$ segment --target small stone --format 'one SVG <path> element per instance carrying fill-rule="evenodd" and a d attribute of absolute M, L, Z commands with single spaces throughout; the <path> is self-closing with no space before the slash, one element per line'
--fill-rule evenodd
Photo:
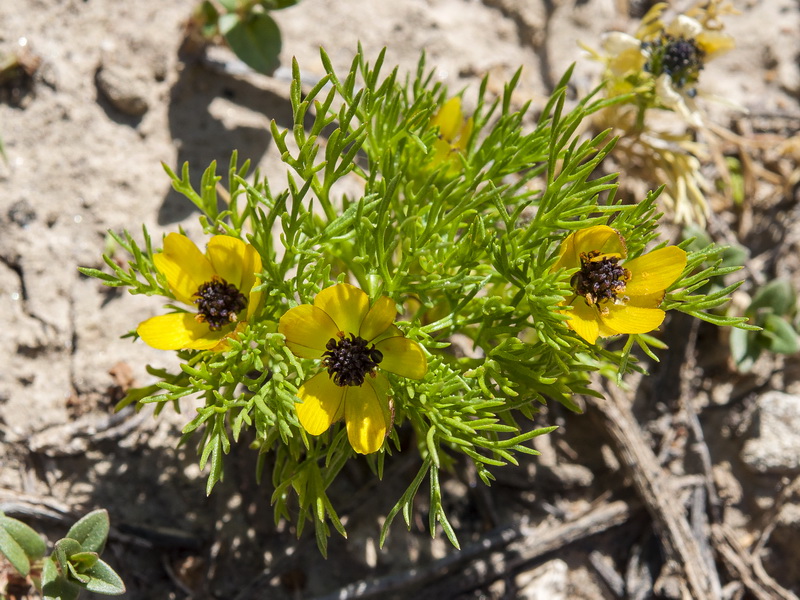
<path fill-rule="evenodd" d="M 781 87 L 785 91 L 792 96 L 796 96 L 800 95 L 800 71 L 797 62 L 787 61 L 781 63 L 777 69 L 777 76 L 778 82 Z"/>
<path fill-rule="evenodd" d="M 751 431 L 752 437 L 745 442 L 741 455 L 742 461 L 755 472 L 762 473 L 796 474 L 800 472 L 800 396 L 792 395 L 777 391 L 770 391 L 758 398 Z"/>
<path fill-rule="evenodd" d="M 8 211 L 8 216 L 10 220 L 19 226 L 24 228 L 29 224 L 36 219 L 36 212 L 27 200 L 22 199 L 12 204 Z"/>
<path fill-rule="evenodd" d="M 560 559 L 554 559 L 536 568 L 517 575 L 515 583 L 518 589 L 516 598 L 527 600 L 566 600 L 568 587 L 568 574 L 569 568 L 566 562 Z"/>
<path fill-rule="evenodd" d="M 785 528 L 793 530 L 793 534 L 792 536 L 800 551 L 800 540 L 797 536 L 800 532 L 800 506 L 793 503 L 787 503 L 780 510 L 777 520 L 776 527 L 781 528 Z"/>
<path fill-rule="evenodd" d="M 764 553 L 764 565 L 768 572 L 776 575 L 776 579 L 784 587 L 795 590 L 800 589 L 800 572 L 796 567 L 796 558 L 800 549 L 800 507 L 797 503 L 798 496 L 794 495 L 781 508 L 774 522 L 775 527 L 770 537 Z"/>
<path fill-rule="evenodd" d="M 147 81 L 135 69 L 113 64 L 103 63 L 96 72 L 96 84 L 99 92 L 114 108 L 124 114 L 135 117 L 139 117 L 146 113 L 149 107 L 145 94 L 147 87 Z"/>

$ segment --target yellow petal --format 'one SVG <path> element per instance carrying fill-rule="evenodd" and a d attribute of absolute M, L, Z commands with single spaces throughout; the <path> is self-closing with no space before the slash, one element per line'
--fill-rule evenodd
<path fill-rule="evenodd" d="M 609 67 L 615 76 L 621 77 L 629 73 L 640 72 L 647 62 L 647 58 L 639 48 L 624 51 L 609 62 Z"/>
<path fill-rule="evenodd" d="M 371 384 L 379 398 L 388 398 L 391 394 L 391 386 L 387 377 L 382 373 L 378 371 L 374 371 L 370 376 L 366 377 L 365 381 Z M 385 414 L 387 422 L 391 422 L 391 416 L 389 410 L 388 402 L 385 406 Z"/>
<path fill-rule="evenodd" d="M 617 77 L 621 77 L 631 72 L 640 71 L 647 61 L 647 58 L 641 50 L 641 41 L 633 36 L 620 32 L 611 32 L 603 35 L 602 40 L 602 45 L 608 57 L 608 64 L 613 74 Z"/>
<path fill-rule="evenodd" d="M 665 296 L 665 292 L 663 290 L 649 294 L 628 296 L 627 306 L 635 306 L 643 308 L 658 308 L 661 304 Z"/>
<path fill-rule="evenodd" d="M 374 344 L 377 344 L 385 339 L 392 337 L 402 337 L 403 333 L 396 325 L 392 324 L 382 333 L 376 337 L 369 341 Z"/>
<path fill-rule="evenodd" d="M 603 225 L 599 225 L 576 231 L 570 234 L 562 243 L 559 253 L 559 258 L 551 271 L 556 271 L 561 268 L 568 269 L 576 268 L 581 266 L 580 259 L 580 254 L 595 251 L 605 255 L 617 256 L 623 258 L 627 255 L 627 251 L 624 240 L 618 232 L 610 227 Z"/>
<path fill-rule="evenodd" d="M 664 107 L 681 112 L 685 107 L 685 103 L 682 95 L 675 89 L 671 78 L 668 74 L 664 73 L 657 78 L 655 87 L 656 95 L 658 99 Z"/>
<path fill-rule="evenodd" d="M 301 358 L 320 358 L 326 349 L 326 345 L 330 339 L 337 338 L 339 329 L 326 312 L 312 305 L 304 304 L 290 309 L 280 318 L 277 331 L 286 337 L 286 344 L 295 355 Z"/>
<path fill-rule="evenodd" d="M 443 139 L 438 139 L 434 141 L 433 149 L 434 153 L 430 165 L 432 167 L 437 167 L 447 161 L 453 150 L 451 143 Z"/>
<path fill-rule="evenodd" d="M 641 23 L 635 35 L 639 40 L 645 40 L 657 35 L 664 29 L 664 25 L 660 18 L 665 10 L 669 6 L 667 2 L 658 2 L 652 6 L 641 20 Z"/>
<path fill-rule="evenodd" d="M 339 330 L 347 334 L 351 333 L 357 335 L 369 308 L 369 299 L 365 292 L 349 284 L 344 283 L 331 286 L 320 291 L 315 298 L 314 306 L 326 312 L 334 322 Z"/>
<path fill-rule="evenodd" d="M 378 398 L 381 399 L 380 405 L 384 414 L 384 418 L 387 428 L 387 435 L 392 429 L 394 421 L 394 410 L 391 404 L 391 386 L 386 376 L 383 373 L 375 371 L 365 379 L 373 388 Z M 384 402 L 382 399 L 386 399 Z"/>
<path fill-rule="evenodd" d="M 231 331 L 233 327 L 225 327 L 217 331 L 212 332 L 207 324 L 198 322 L 193 313 L 173 313 L 154 317 L 139 324 L 137 332 L 144 342 L 154 348 L 163 350 L 196 349 L 202 350 L 214 348 L 226 334 Z"/>
<path fill-rule="evenodd" d="M 357 334 L 368 342 L 385 332 L 392 325 L 397 314 L 396 307 L 394 301 L 387 297 L 383 296 L 378 298 L 369 311 L 361 324 L 360 330 Z"/>
<path fill-rule="evenodd" d="M 641 41 L 630 35 L 622 32 L 615 31 L 606 33 L 601 36 L 601 45 L 604 51 L 612 57 L 616 57 L 624 52 L 632 50 L 641 50 Z"/>
<path fill-rule="evenodd" d="M 573 269 L 581 266 L 579 253 L 576 252 L 575 245 L 575 233 L 571 233 L 563 241 L 559 249 L 559 256 L 557 261 L 552 268 L 551 272 L 557 271 L 560 269 Z"/>
<path fill-rule="evenodd" d="M 631 277 L 626 285 L 625 294 L 630 297 L 655 293 L 664 290 L 677 280 L 686 265 L 686 252 L 676 246 L 667 246 L 644 255 L 625 263 L 624 267 L 630 271 Z"/>
<path fill-rule="evenodd" d="M 599 322 L 599 337 L 604 338 L 619 335 L 619 333 L 605 326 L 603 321 L 601 319 Z"/>
<path fill-rule="evenodd" d="M 347 386 L 345 396 L 345 407 L 344 416 L 349 440 L 351 445 L 356 452 L 362 454 L 368 454 L 378 451 L 383 444 L 387 432 L 388 426 L 382 404 L 389 404 L 386 397 L 379 397 L 373 385 L 366 383 L 360 386 Z"/>
<path fill-rule="evenodd" d="M 223 352 L 230 349 L 230 339 L 238 339 L 239 335 L 247 328 L 247 321 L 240 321 L 236 323 L 235 328 L 224 336 L 211 350 L 215 352 Z"/>
<path fill-rule="evenodd" d="M 252 245 L 246 243 L 242 259 L 242 276 L 241 287 L 243 292 L 250 289 L 256 282 L 262 270 L 262 263 L 261 256 Z"/>
<path fill-rule="evenodd" d="M 696 41 L 700 47 L 706 54 L 704 58 L 706 61 L 713 57 L 717 56 L 735 48 L 735 40 L 729 35 L 719 31 L 709 30 L 701 33 L 697 36 Z"/>
<path fill-rule="evenodd" d="M 686 15 L 680 14 L 667 26 L 666 31 L 668 34 L 676 38 L 680 38 L 693 39 L 703 32 L 703 25 L 697 20 Z"/>
<path fill-rule="evenodd" d="M 249 320 L 259 307 L 263 292 L 261 291 L 253 291 L 252 288 L 261 284 L 259 277 L 262 270 L 262 263 L 260 255 L 252 245 L 247 244 L 245 249 L 242 266 L 242 275 L 241 292 L 248 296 L 247 320 Z"/>
<path fill-rule="evenodd" d="M 383 355 L 383 359 L 379 366 L 383 369 L 401 376 L 413 379 L 422 379 L 427 372 L 427 359 L 420 345 L 416 342 L 404 337 L 389 337 L 374 345 Z"/>
<path fill-rule="evenodd" d="M 603 325 L 610 331 L 619 334 L 628 334 L 647 333 L 659 327 L 665 318 L 665 312 L 657 308 L 645 308 L 632 305 L 607 304 L 607 313 L 601 316 Z"/>
<path fill-rule="evenodd" d="M 597 251 L 602 254 L 609 255 L 618 255 L 623 258 L 628 255 L 624 239 L 618 232 L 610 227 L 603 225 L 594 226 L 575 232 L 575 245 L 578 255 L 583 252 Z"/>
<path fill-rule="evenodd" d="M 163 252 L 153 256 L 154 265 L 165 276 L 172 291 L 179 300 L 187 304 L 193 304 L 192 296 L 202 284 L 213 279 L 215 273 L 211 264 L 192 241 L 185 236 L 175 233 L 171 233 L 165 237 Z"/>
<path fill-rule="evenodd" d="M 248 303 L 246 315 L 246 320 L 250 321 L 253 315 L 259 307 L 263 295 L 263 291 L 253 291 L 251 290 L 249 294 L 245 294 L 248 296 Z M 256 281 L 257 286 L 261 282 Z"/>
<path fill-rule="evenodd" d="M 206 254 L 217 275 L 243 292 L 242 286 L 243 266 L 246 245 L 243 241 L 234 237 L 225 235 L 219 235 L 212 237 L 207 246 Z"/>
<path fill-rule="evenodd" d="M 595 343 L 599 334 L 599 312 L 597 307 L 588 305 L 583 297 L 576 297 L 571 303 L 573 307 L 573 311 L 565 313 L 571 318 L 567 322 L 568 326 L 582 338 L 591 344 Z"/>
<path fill-rule="evenodd" d="M 462 125 L 461 101 L 459 96 L 448 99 L 431 121 L 431 127 L 438 127 L 440 136 L 449 142 L 453 141 Z"/>
<path fill-rule="evenodd" d="M 322 371 L 303 384 L 297 394 L 302 402 L 295 405 L 298 418 L 304 429 L 311 435 L 319 435 L 324 432 L 335 422 L 342 418 L 344 411 L 344 399 L 346 388 L 335 385 L 326 371 Z"/>

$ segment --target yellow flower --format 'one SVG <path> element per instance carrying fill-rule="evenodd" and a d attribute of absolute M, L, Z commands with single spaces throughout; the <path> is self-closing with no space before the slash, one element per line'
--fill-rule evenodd
<path fill-rule="evenodd" d="M 205 255 L 184 235 L 171 233 L 165 238 L 163 252 L 153 256 L 154 265 L 166 278 L 171 291 L 179 301 L 196 307 L 197 313 L 179 312 L 157 316 L 140 323 L 136 332 L 149 346 L 165 350 L 190 349 L 204 350 L 208 349 L 223 350 L 227 347 L 226 338 L 232 335 L 240 319 L 248 320 L 257 309 L 262 292 L 253 290 L 262 267 L 261 258 L 253 246 L 231 236 L 217 235 L 209 241 Z"/>
<path fill-rule="evenodd" d="M 707 29 L 700 21 L 685 15 L 678 15 L 666 29 L 666 33 L 676 39 L 694 40 L 701 51 L 705 62 L 721 55 L 735 47 L 735 43 L 733 37 L 718 30 Z"/>
<path fill-rule="evenodd" d="M 642 50 L 641 40 L 622 32 L 608 32 L 602 36 L 601 44 L 606 54 L 606 61 L 611 72 L 615 78 L 623 79 L 633 73 L 640 73 L 647 61 L 647 56 Z"/>
<path fill-rule="evenodd" d="M 708 29 L 700 20 L 681 14 L 655 34 L 645 38 L 642 46 L 648 58 L 645 68 L 656 79 L 655 94 L 661 106 L 679 113 L 693 126 L 701 126 L 701 116 L 694 102 L 700 72 L 709 61 L 733 48 L 734 42 L 732 37 L 717 30 Z M 657 5 L 652 9 L 658 11 L 664 8 Z"/>
<path fill-rule="evenodd" d="M 659 308 L 667 288 L 677 280 L 686 265 L 686 252 L 675 246 L 668 246 L 619 264 L 628 255 L 624 239 L 611 227 L 600 225 L 574 232 L 565 239 L 561 246 L 558 260 L 552 270 L 579 268 L 571 280 L 574 293 L 568 303 L 573 306 L 568 326 L 589 343 L 595 343 L 597 338 L 621 334 L 645 333 L 660 327 L 666 313 Z"/>
<path fill-rule="evenodd" d="M 660 18 L 668 5 L 664 3 L 655 4 L 644 18 L 634 37 L 618 31 L 605 34 L 602 41 L 604 55 L 590 50 L 594 57 L 604 61 L 608 67 L 605 76 L 609 96 L 632 92 L 636 93 L 636 102 L 649 108 L 663 108 L 677 112 L 693 126 L 699 126 L 701 117 L 694 102 L 700 72 L 708 61 L 735 47 L 732 36 L 723 33 L 712 17 L 718 13 L 717 3 L 712 1 L 705 10 L 697 10 L 697 19 L 684 14 L 678 15 L 667 25 Z"/>
<path fill-rule="evenodd" d="M 460 168 L 461 164 L 457 154 L 466 152 L 466 148 L 473 129 L 473 118 L 463 120 L 460 97 L 456 96 L 448 100 L 431 120 L 430 127 L 439 129 L 439 136 L 434 145 L 434 154 L 431 165 L 434 169 L 444 163 L 448 163 L 448 173 L 453 172 Z"/>
<path fill-rule="evenodd" d="M 338 284 L 324 289 L 317 294 L 313 304 L 304 304 L 290 309 L 280 319 L 278 329 L 285 337 L 288 348 L 299 358 L 321 359 L 324 369 L 303 384 L 297 394 L 302 402 L 295 406 L 301 426 L 311 435 L 321 435 L 335 422 L 344 418 L 350 444 L 359 454 L 375 453 L 381 446 L 392 425 L 392 417 L 388 399 L 389 383 L 385 375 L 377 371 L 377 367 L 403 377 L 421 379 L 427 373 L 427 361 L 420 344 L 404 337 L 393 323 L 397 313 L 394 301 L 382 296 L 370 307 L 368 295 L 358 288 L 348 284 Z"/>

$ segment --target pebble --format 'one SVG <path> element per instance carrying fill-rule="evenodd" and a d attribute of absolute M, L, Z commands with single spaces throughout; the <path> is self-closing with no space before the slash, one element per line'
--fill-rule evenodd
<path fill-rule="evenodd" d="M 24 228 L 37 218 L 36 211 L 27 200 L 23 199 L 14 203 L 8 210 L 8 218 L 17 225 Z"/>
<path fill-rule="evenodd" d="M 135 117 L 139 117 L 145 114 L 149 108 L 146 93 L 149 85 L 148 78 L 143 76 L 136 69 L 112 63 L 104 62 L 98 69 L 96 73 L 96 84 L 99 92 L 112 106 L 123 114 Z"/>
<path fill-rule="evenodd" d="M 568 576 L 569 568 L 566 562 L 560 559 L 553 559 L 529 571 L 518 574 L 515 581 L 518 591 L 516 598 L 523 600 L 566 600 L 568 589 Z"/>
<path fill-rule="evenodd" d="M 757 473 L 769 473 L 792 474 L 800 473 L 800 396 L 777 391 L 770 391 L 757 398 L 753 423 L 741 453 L 741 458 L 747 466 Z"/>

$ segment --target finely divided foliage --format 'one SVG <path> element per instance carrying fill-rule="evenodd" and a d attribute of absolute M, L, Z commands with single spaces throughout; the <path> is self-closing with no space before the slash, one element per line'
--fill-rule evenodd
<path fill-rule="evenodd" d="M 495 99 L 487 90 L 487 81 L 455 103 L 421 60 L 414 77 L 402 77 L 396 69 L 383 76 L 383 53 L 370 65 L 360 49 L 343 79 L 322 51 L 326 77 L 304 94 L 297 63 L 291 90 L 295 127 L 282 132 L 273 121 L 272 135 L 288 171 L 286 186 L 279 186 L 231 158 L 223 210 L 218 209 L 220 182 L 214 163 L 206 171 L 199 190 L 192 189 L 186 164 L 180 176 L 165 167 L 176 188 L 198 207 L 208 240 L 193 240 L 201 249 L 221 235 L 241 239 L 259 255 L 261 266 L 251 291 L 251 274 L 242 274 L 248 308 L 234 301 L 223 347 L 177 349 L 182 369 L 176 373 L 150 368 L 160 382 L 131 392 L 121 404 L 155 404 L 158 410 L 187 396 L 197 409 L 182 433 L 199 445 L 201 466 L 209 468 L 207 493 L 223 475 L 223 456 L 242 438 L 260 451 L 259 469 L 271 467 L 275 519 L 296 517 L 299 531 L 312 522 L 321 551 L 325 552 L 330 525 L 346 534 L 326 491 L 357 448 L 378 478 L 395 452 L 419 453 L 421 465 L 402 497 L 389 509 L 381 541 L 399 512 L 409 524 L 414 496 L 428 479 L 431 534 L 440 526 L 454 545 L 458 543 L 443 508 L 440 473 L 463 454 L 488 486 L 494 469 L 515 461 L 518 453 L 535 454 L 529 440 L 553 429 L 531 425 L 539 406 L 550 399 L 577 411 L 575 394 L 597 394 L 588 385 L 592 370 L 618 376 L 638 367 L 630 353 L 635 342 L 651 355 L 659 340 L 645 333 L 602 329 L 600 334 L 631 333 L 621 350 L 610 350 L 569 327 L 577 266 L 559 259 L 562 243 L 574 232 L 597 226 L 611 227 L 625 242 L 627 260 L 632 262 L 656 245 L 655 193 L 635 205 L 622 205 L 614 199 L 614 176 L 593 176 L 614 142 L 605 132 L 591 139 L 577 134 L 584 118 L 616 100 L 581 99 L 571 110 L 566 107 L 568 71 L 545 106 L 511 106 L 518 72 Z M 725 302 L 735 285 L 709 296 L 694 294 L 709 279 L 729 272 L 715 263 L 717 248 L 687 253 L 685 267 L 656 291 L 664 297 L 651 306 L 682 311 L 719 324 L 741 323 L 704 312 Z M 166 296 L 170 310 L 178 312 L 175 276 L 159 269 L 160 255 L 145 230 L 143 248 L 126 232 L 113 238 L 133 256 L 127 270 L 106 256 L 111 274 L 86 268 L 83 272 L 136 293 Z M 325 320 L 307 306 L 342 282 L 363 292 L 358 311 L 334 310 L 337 315 L 357 314 L 360 322 L 342 326 L 335 317 L 307 336 L 297 315 Z M 325 413 L 326 399 L 307 387 L 313 382 L 345 399 Z M 381 317 L 373 317 L 395 342 L 385 345 L 366 310 L 379 305 Z M 398 367 L 396 347 L 414 353 L 412 369 Z M 316 398 L 317 408 L 298 419 L 299 398 Z M 339 193 L 336 183 L 346 179 L 363 190 L 353 196 Z M 468 340 L 466 353 L 451 350 L 452 335 Z M 300 348 L 306 338 L 321 346 L 309 354 Z M 364 405 L 350 410 L 346 404 L 354 397 Z M 358 418 L 373 419 L 372 425 L 351 425 Z"/>

